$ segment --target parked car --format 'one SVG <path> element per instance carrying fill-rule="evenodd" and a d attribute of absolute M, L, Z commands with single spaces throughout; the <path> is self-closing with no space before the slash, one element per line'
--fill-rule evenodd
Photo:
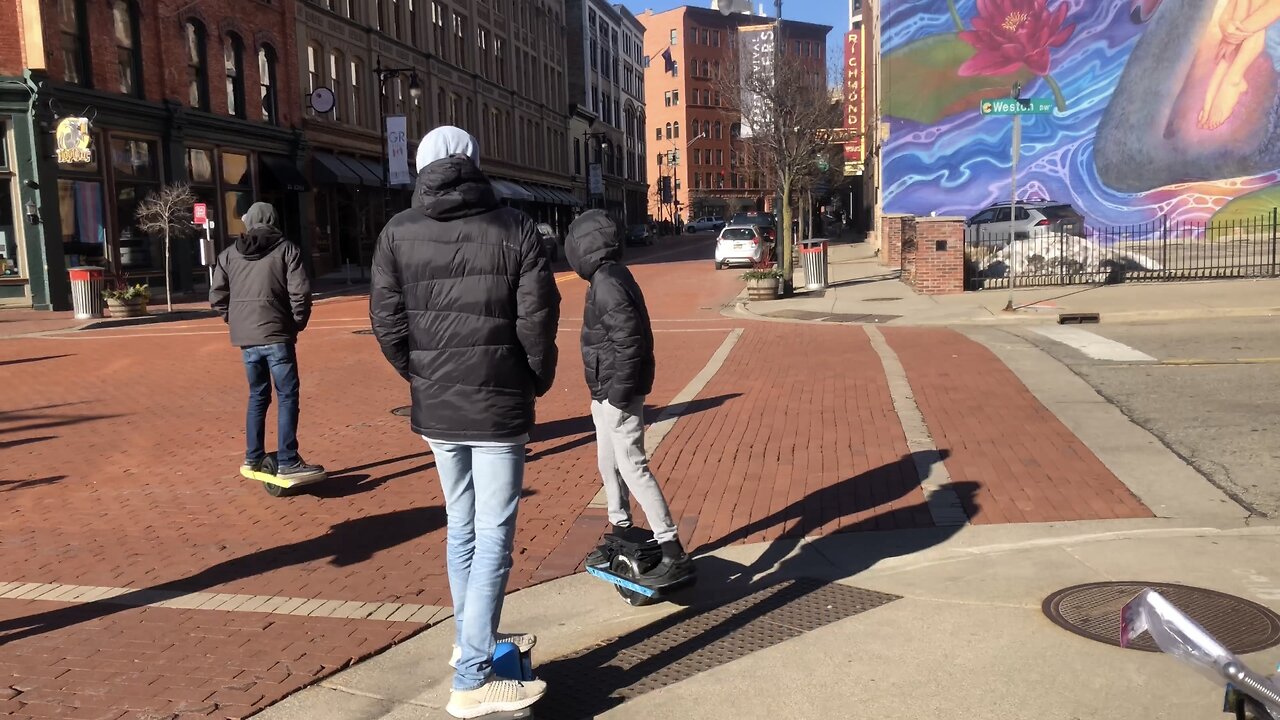
<path fill-rule="evenodd" d="M 755 265 L 771 255 L 773 243 L 765 234 L 760 225 L 729 225 L 721 230 L 717 238 L 715 253 L 715 266 L 718 271 L 730 265 Z"/>
<path fill-rule="evenodd" d="M 712 216 L 704 216 L 690 222 L 685 225 L 685 232 L 692 234 L 694 233 L 710 231 L 718 232 L 724 228 L 726 224 L 723 218 Z"/>
<path fill-rule="evenodd" d="M 636 224 L 628 227 L 626 233 L 626 242 L 630 245 L 640 245 L 649 246 L 655 243 L 654 237 L 648 225 L 644 224 Z"/>
<path fill-rule="evenodd" d="M 750 225 L 760 227 L 765 235 L 772 242 L 776 242 L 776 221 L 772 214 L 756 211 L 750 211 L 735 214 L 730 222 L 730 226 L 743 226 Z"/>
<path fill-rule="evenodd" d="M 1085 224 L 1083 216 L 1069 204 L 1045 201 L 1019 202 L 1015 205 L 1009 202 L 995 203 L 966 220 L 965 245 L 981 245 L 997 248 L 1009 244 L 1011 228 L 1014 240 L 1024 240 L 1034 237 L 1085 237 Z"/>
<path fill-rule="evenodd" d="M 554 262 L 559 259 L 562 242 L 558 233 L 549 223 L 538 223 L 536 227 L 548 258 Z"/>

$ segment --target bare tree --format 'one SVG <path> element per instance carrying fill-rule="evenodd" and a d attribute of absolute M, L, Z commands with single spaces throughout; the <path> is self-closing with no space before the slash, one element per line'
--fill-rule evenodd
<path fill-rule="evenodd" d="M 778 236 L 778 251 L 784 283 L 789 291 L 792 272 L 792 204 L 799 188 L 820 172 L 818 158 L 831 152 L 831 146 L 823 131 L 840 126 L 840 106 L 834 103 L 826 83 L 826 69 L 812 59 L 806 60 L 790 52 L 777 55 L 770 48 L 765 56 L 739 42 L 739 53 L 744 59 L 751 55 L 751 67 L 729 68 L 713 80 L 727 108 L 743 118 L 742 140 L 746 154 L 772 181 L 768 185 L 781 196 Z"/>
<path fill-rule="evenodd" d="M 152 191 L 138 207 L 135 213 L 139 230 L 149 235 L 162 235 L 164 244 L 164 265 L 167 311 L 172 312 L 171 271 L 171 247 L 173 239 L 181 239 L 194 235 L 193 206 L 197 199 L 185 182 L 164 186 L 157 191 Z"/>

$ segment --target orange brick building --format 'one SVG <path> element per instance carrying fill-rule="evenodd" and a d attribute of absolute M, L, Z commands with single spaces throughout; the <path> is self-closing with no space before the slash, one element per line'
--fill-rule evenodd
<path fill-rule="evenodd" d="M 729 216 L 742 209 L 772 209 L 775 194 L 770 177 L 751 164 L 738 135 L 740 118 L 729 106 L 716 79 L 724 73 L 738 72 L 738 33 L 745 28 L 772 24 L 771 18 L 740 13 L 724 14 L 715 10 L 684 6 L 660 13 L 646 12 L 638 17 L 645 28 L 645 75 L 651 216 L 658 220 L 691 219 L 706 215 Z M 799 57 L 826 81 L 827 74 L 826 40 L 831 26 L 784 20 L 782 24 L 783 52 Z"/>
<path fill-rule="evenodd" d="M 171 182 L 188 182 L 207 207 L 218 248 L 242 229 L 239 218 L 256 199 L 275 203 L 286 230 L 298 239 L 306 185 L 298 169 L 302 150 L 300 94 L 291 58 L 296 58 L 294 2 L 285 0 L 0 0 L 0 122 L 0 301 L 47 309 L 68 307 L 67 267 L 99 265 L 131 282 L 163 283 L 163 249 L 159 240 L 137 232 L 134 209 L 149 192 Z M 171 266 L 176 290 L 196 290 L 206 278 L 197 243 L 189 239 L 174 243 Z M 88 120 L 74 136 L 88 147 L 59 154 L 55 131 L 67 117 Z"/>

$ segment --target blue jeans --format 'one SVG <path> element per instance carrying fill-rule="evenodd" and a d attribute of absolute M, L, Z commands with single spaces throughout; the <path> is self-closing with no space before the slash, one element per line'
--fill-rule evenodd
<path fill-rule="evenodd" d="M 295 347 L 291 344 L 282 344 L 242 347 L 242 355 L 249 385 L 249 397 L 246 421 L 246 460 L 252 462 L 261 460 L 265 455 L 265 424 L 267 412 L 271 404 L 271 388 L 274 383 L 279 405 L 278 410 L 277 464 L 281 469 L 299 463 L 297 432 L 299 416 L 299 379 Z"/>
<path fill-rule="evenodd" d="M 525 450 L 524 445 L 479 446 L 428 441 L 431 447 L 445 498 L 447 519 L 447 566 L 455 620 L 455 643 L 461 649 L 453 684 L 455 690 L 472 690 L 482 685 L 490 674 L 497 630 L 512 562 L 512 550 L 524 472 Z"/>

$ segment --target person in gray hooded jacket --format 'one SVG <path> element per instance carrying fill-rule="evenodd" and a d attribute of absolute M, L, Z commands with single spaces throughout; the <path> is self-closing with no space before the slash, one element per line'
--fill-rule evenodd
<path fill-rule="evenodd" d="M 300 248 L 278 231 L 275 209 L 269 204 L 257 201 L 242 218 L 246 229 L 216 260 L 210 292 L 210 304 L 229 325 L 231 344 L 240 347 L 250 390 L 246 420 L 246 452 L 243 467 L 258 472 L 265 458 L 265 422 L 273 383 L 278 397 L 277 477 L 293 480 L 308 479 L 324 472 L 324 467 L 305 463 L 298 452 L 299 388 L 296 348 L 297 335 L 307 326 L 311 311 L 311 291 Z"/>

